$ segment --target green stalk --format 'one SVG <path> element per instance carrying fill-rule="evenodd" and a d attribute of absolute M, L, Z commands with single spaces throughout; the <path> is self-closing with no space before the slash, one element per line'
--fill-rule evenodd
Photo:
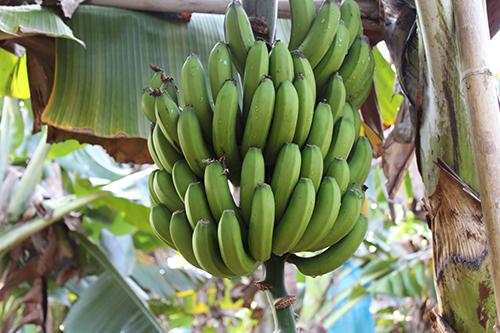
<path fill-rule="evenodd" d="M 295 333 L 296 331 L 294 313 L 291 304 L 283 308 L 275 305 L 281 301 L 286 300 L 289 296 L 286 290 L 284 272 L 285 263 L 284 259 L 273 255 L 268 261 L 264 263 L 265 269 L 265 280 L 260 284 L 264 287 L 267 287 L 267 298 L 270 304 L 270 306 L 273 312 L 273 317 L 275 325 L 275 333 Z"/>
<path fill-rule="evenodd" d="M 78 210 L 86 206 L 90 203 L 98 199 L 111 194 L 110 192 L 97 192 L 81 197 L 75 199 L 69 202 L 65 200 L 60 206 L 55 208 L 49 218 L 39 218 L 23 223 L 16 224 L 13 228 L 7 230 L 0 234 L 0 255 L 8 251 L 19 244 L 27 238 L 40 231 L 52 224 L 62 219 L 66 215 L 73 211 Z"/>
<path fill-rule="evenodd" d="M 0 187 L 2 185 L 9 162 L 9 155 L 11 144 L 12 132 L 12 113 L 14 110 L 15 103 L 15 99 L 5 96 L 3 99 L 3 105 L 0 123 Z"/>

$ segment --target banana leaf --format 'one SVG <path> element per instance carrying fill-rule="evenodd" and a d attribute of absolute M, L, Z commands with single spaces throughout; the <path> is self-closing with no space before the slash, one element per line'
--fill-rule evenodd
<path fill-rule="evenodd" d="M 147 86 L 152 74 L 148 64 L 155 64 L 165 69 L 166 73 L 179 80 L 179 73 L 185 58 L 191 53 L 196 53 L 206 65 L 210 50 L 215 43 L 223 39 L 223 15 L 193 14 L 190 22 L 171 21 L 146 13 L 108 7 L 81 5 L 68 24 L 75 34 L 85 41 L 85 48 L 73 42 L 61 39 L 56 40 L 55 65 L 55 76 L 49 100 L 42 113 L 41 120 L 52 128 L 66 133 L 62 135 L 49 135 L 50 139 L 57 140 L 73 137 L 80 141 L 101 144 L 119 161 L 131 161 L 139 163 L 151 162 L 145 143 L 149 128 L 149 124 L 140 109 L 142 90 Z M 278 38 L 285 39 L 288 34 L 289 22 L 280 20 L 278 27 Z"/>

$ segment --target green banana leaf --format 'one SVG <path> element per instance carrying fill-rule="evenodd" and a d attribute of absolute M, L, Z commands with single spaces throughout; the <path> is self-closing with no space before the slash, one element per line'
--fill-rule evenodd
<path fill-rule="evenodd" d="M 84 45 L 82 41 L 74 36 L 71 30 L 58 15 L 46 8 L 44 8 L 39 5 L 24 5 L 20 6 L 0 6 L 0 40 L 16 37 L 21 37 L 25 35 L 40 34 L 52 37 L 59 37 L 72 40 Z"/>
<path fill-rule="evenodd" d="M 176 78 L 178 83 L 180 78 L 180 70 L 185 59 L 190 53 L 196 53 L 206 65 L 210 50 L 215 43 L 223 39 L 223 15 L 193 14 L 191 22 L 170 21 L 145 13 L 108 7 L 101 7 L 82 5 L 68 23 L 74 33 L 85 41 L 86 49 L 68 40 L 58 39 L 56 43 L 56 73 L 51 96 L 42 116 L 42 120 L 54 127 L 69 131 L 83 133 L 102 138 L 147 138 L 149 124 L 139 108 L 143 88 L 147 86 L 152 74 L 148 64 L 155 64 L 165 69 L 166 73 Z M 280 20 L 278 27 L 278 38 L 287 39 L 289 28 L 289 22 Z"/>
<path fill-rule="evenodd" d="M 5 50 L 0 48 L 0 96 L 10 96 L 22 99 L 26 99 L 30 97 L 26 59 L 27 61 L 26 54 L 22 57 L 18 57 Z"/>

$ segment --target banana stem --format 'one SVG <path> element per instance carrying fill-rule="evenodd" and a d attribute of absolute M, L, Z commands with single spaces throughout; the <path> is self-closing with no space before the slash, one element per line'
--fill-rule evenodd
<path fill-rule="evenodd" d="M 268 300 L 273 311 L 273 317 L 275 325 L 275 333 L 295 333 L 296 331 L 294 314 L 293 309 L 291 304 L 286 306 L 287 300 L 289 296 L 286 290 L 284 272 L 285 262 L 283 258 L 273 255 L 268 261 L 264 263 L 265 269 L 265 276 L 264 283 L 268 285 L 269 289 L 267 290 Z M 284 309 L 277 303 L 285 303 Z"/>

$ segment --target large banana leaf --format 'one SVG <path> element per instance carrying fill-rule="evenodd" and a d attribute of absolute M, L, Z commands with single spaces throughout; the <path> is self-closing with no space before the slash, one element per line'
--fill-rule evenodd
<path fill-rule="evenodd" d="M 101 139 L 143 138 L 147 136 L 149 124 L 140 111 L 140 99 L 143 87 L 147 86 L 152 73 L 148 65 L 155 64 L 165 69 L 167 73 L 178 79 L 181 67 L 185 58 L 191 53 L 197 53 L 205 65 L 210 51 L 215 42 L 223 39 L 223 15 L 194 14 L 189 23 L 165 20 L 149 14 L 122 9 L 84 5 L 80 7 L 68 24 L 77 36 L 85 41 L 86 48 L 59 38 L 56 43 L 56 64 L 55 77 L 51 96 L 42 116 L 42 120 L 55 128 L 86 134 L 85 138 L 79 140 L 103 144 Z M 127 145 L 138 145 L 147 150 L 143 139 L 134 141 L 122 140 L 120 145 L 114 147 L 111 153 L 123 161 L 143 162 L 149 159 L 130 155 Z M 289 22 L 281 21 L 278 26 L 278 38 L 283 38 L 289 28 Z"/>

